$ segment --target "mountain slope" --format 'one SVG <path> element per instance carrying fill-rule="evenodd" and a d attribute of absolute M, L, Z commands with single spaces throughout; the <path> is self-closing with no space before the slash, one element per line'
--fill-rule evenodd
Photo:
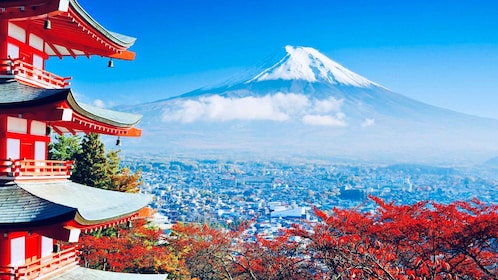
<path fill-rule="evenodd" d="M 175 97 L 123 109 L 144 115 L 141 125 L 144 131 L 144 138 L 135 144 L 158 149 L 185 151 L 207 151 L 259 153 L 267 155 L 271 153 L 328 156 L 344 156 L 352 158 L 384 158 L 402 160 L 418 159 L 422 160 L 435 158 L 439 160 L 484 157 L 497 152 L 498 147 L 494 140 L 498 130 L 498 121 L 466 115 L 420 102 L 396 93 L 349 70 L 312 48 L 287 46 L 285 57 L 271 67 L 245 82 L 208 89 L 200 89 Z M 163 137 L 166 141 L 157 141 Z"/>
<path fill-rule="evenodd" d="M 252 79 L 247 82 L 249 83 L 255 81 L 259 82 L 267 80 L 304 80 L 310 82 L 324 82 L 330 84 L 338 84 L 359 87 L 369 87 L 378 85 L 359 75 L 345 68 L 339 64 L 333 61 L 316 50 L 308 47 L 300 47 L 296 48 L 291 46 L 286 46 L 287 55 L 278 63 L 262 72 Z"/>

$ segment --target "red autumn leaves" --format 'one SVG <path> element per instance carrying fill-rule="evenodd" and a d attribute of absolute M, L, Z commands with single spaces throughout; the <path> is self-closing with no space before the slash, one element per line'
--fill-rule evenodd
<path fill-rule="evenodd" d="M 250 236 L 246 234 L 245 227 L 229 230 L 191 224 L 175 224 L 171 235 L 161 242 L 157 230 L 132 228 L 134 238 L 122 233 L 118 239 L 104 242 L 95 237 L 91 240 L 84 238 L 83 250 L 92 254 L 82 254 L 88 262 L 91 255 L 106 254 L 108 268 L 115 271 L 128 271 L 146 273 L 170 273 L 170 277 L 208 279 L 444 279 L 498 279 L 498 206 L 483 205 L 478 201 L 452 203 L 447 205 L 425 202 L 420 202 L 413 205 L 395 205 L 371 196 L 378 206 L 376 213 L 363 213 L 354 209 L 334 209 L 327 213 L 315 208 L 317 220 L 304 222 L 282 231 L 280 235 L 272 239 L 266 239 L 261 236 Z M 111 245 L 113 249 L 96 249 Z"/>

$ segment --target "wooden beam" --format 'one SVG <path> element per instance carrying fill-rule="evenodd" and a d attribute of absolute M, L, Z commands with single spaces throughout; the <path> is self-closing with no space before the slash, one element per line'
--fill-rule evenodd
<path fill-rule="evenodd" d="M 57 134 L 59 135 L 63 135 L 63 133 L 57 126 L 53 126 L 52 124 L 52 127 Z"/>
<path fill-rule="evenodd" d="M 67 50 L 73 58 L 76 58 L 78 56 L 74 53 L 72 48 L 67 48 Z"/>
<path fill-rule="evenodd" d="M 63 57 L 62 55 L 58 50 L 51 42 L 45 41 L 46 44 L 49 45 L 49 46 L 54 52 L 58 58 L 62 59 Z"/>
<path fill-rule="evenodd" d="M 130 60 L 128 61 L 134 60 L 136 55 L 135 52 L 130 51 L 126 50 L 119 53 L 114 54 L 109 56 L 111 58 L 113 58 L 125 60 Z"/>

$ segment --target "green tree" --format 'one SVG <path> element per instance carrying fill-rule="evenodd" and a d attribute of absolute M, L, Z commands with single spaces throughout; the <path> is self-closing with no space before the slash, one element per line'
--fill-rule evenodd
<path fill-rule="evenodd" d="M 107 152 L 106 159 L 107 163 L 106 168 L 107 172 L 110 176 L 114 175 L 119 174 L 120 170 L 119 166 L 120 162 L 120 155 L 119 157 L 120 150 L 118 149 L 116 150 L 110 150 Z"/>
<path fill-rule="evenodd" d="M 110 178 L 108 173 L 107 160 L 105 154 L 104 145 L 100 140 L 100 135 L 95 133 L 86 134 L 81 143 L 81 149 L 75 156 L 75 164 L 73 172 L 70 179 L 75 182 L 94 187 L 105 189 L 110 189 Z"/>
<path fill-rule="evenodd" d="M 104 144 L 100 140 L 100 135 L 92 133 L 85 136 L 81 142 L 81 146 L 78 153 L 74 154 L 75 164 L 71 178 L 75 182 L 94 187 L 110 190 L 124 192 L 139 192 L 139 187 L 142 183 L 141 179 L 141 170 L 133 173 L 128 167 L 120 168 L 120 150 L 109 150 L 106 156 Z"/>
<path fill-rule="evenodd" d="M 130 192 L 134 193 L 139 191 L 139 187 L 142 183 L 141 179 L 141 171 L 139 170 L 134 173 L 127 167 L 120 168 L 120 159 L 119 155 L 120 149 L 116 150 L 112 150 L 108 151 L 107 156 L 107 173 L 110 179 L 110 184 L 109 189 L 111 190 L 123 192 Z"/>
<path fill-rule="evenodd" d="M 49 143 L 48 152 L 48 158 L 52 160 L 60 160 L 64 161 L 69 160 L 74 160 L 76 155 L 81 151 L 81 145 L 80 147 L 81 137 L 79 136 L 72 136 L 56 135 L 55 138 L 56 141 Z"/>

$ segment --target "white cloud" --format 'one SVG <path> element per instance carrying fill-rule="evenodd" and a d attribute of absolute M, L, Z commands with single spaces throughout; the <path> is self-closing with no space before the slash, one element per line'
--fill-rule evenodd
<path fill-rule="evenodd" d="M 106 107 L 104 101 L 99 99 L 95 99 L 93 102 L 93 105 L 100 108 L 104 108 Z"/>
<path fill-rule="evenodd" d="M 366 118 L 362 124 L 361 125 L 362 128 L 365 128 L 371 126 L 375 124 L 375 119 L 371 118 Z"/>
<path fill-rule="evenodd" d="M 315 111 L 319 113 L 327 113 L 340 111 L 343 101 L 342 99 L 340 100 L 333 98 L 335 97 L 330 97 L 329 99 L 321 100 L 314 100 L 313 104 L 314 106 Z"/>
<path fill-rule="evenodd" d="M 348 125 L 345 121 L 345 115 L 342 113 L 338 113 L 334 116 L 328 115 L 305 115 L 302 119 L 303 123 L 310 125 L 319 126 L 336 126 L 343 127 Z"/>
<path fill-rule="evenodd" d="M 307 96 L 299 94 L 288 94 L 278 93 L 278 94 L 259 97 L 252 96 L 239 98 L 230 98 L 214 95 L 200 98 L 196 100 L 191 99 L 187 100 L 179 100 L 175 105 L 164 110 L 163 115 L 163 121 L 178 121 L 184 123 L 191 123 L 197 121 L 213 121 L 250 120 L 260 120 L 287 121 L 293 119 L 300 119 L 309 124 L 334 125 L 345 126 L 344 115 L 340 110 L 343 101 L 332 98 L 324 100 L 310 100 Z"/>

